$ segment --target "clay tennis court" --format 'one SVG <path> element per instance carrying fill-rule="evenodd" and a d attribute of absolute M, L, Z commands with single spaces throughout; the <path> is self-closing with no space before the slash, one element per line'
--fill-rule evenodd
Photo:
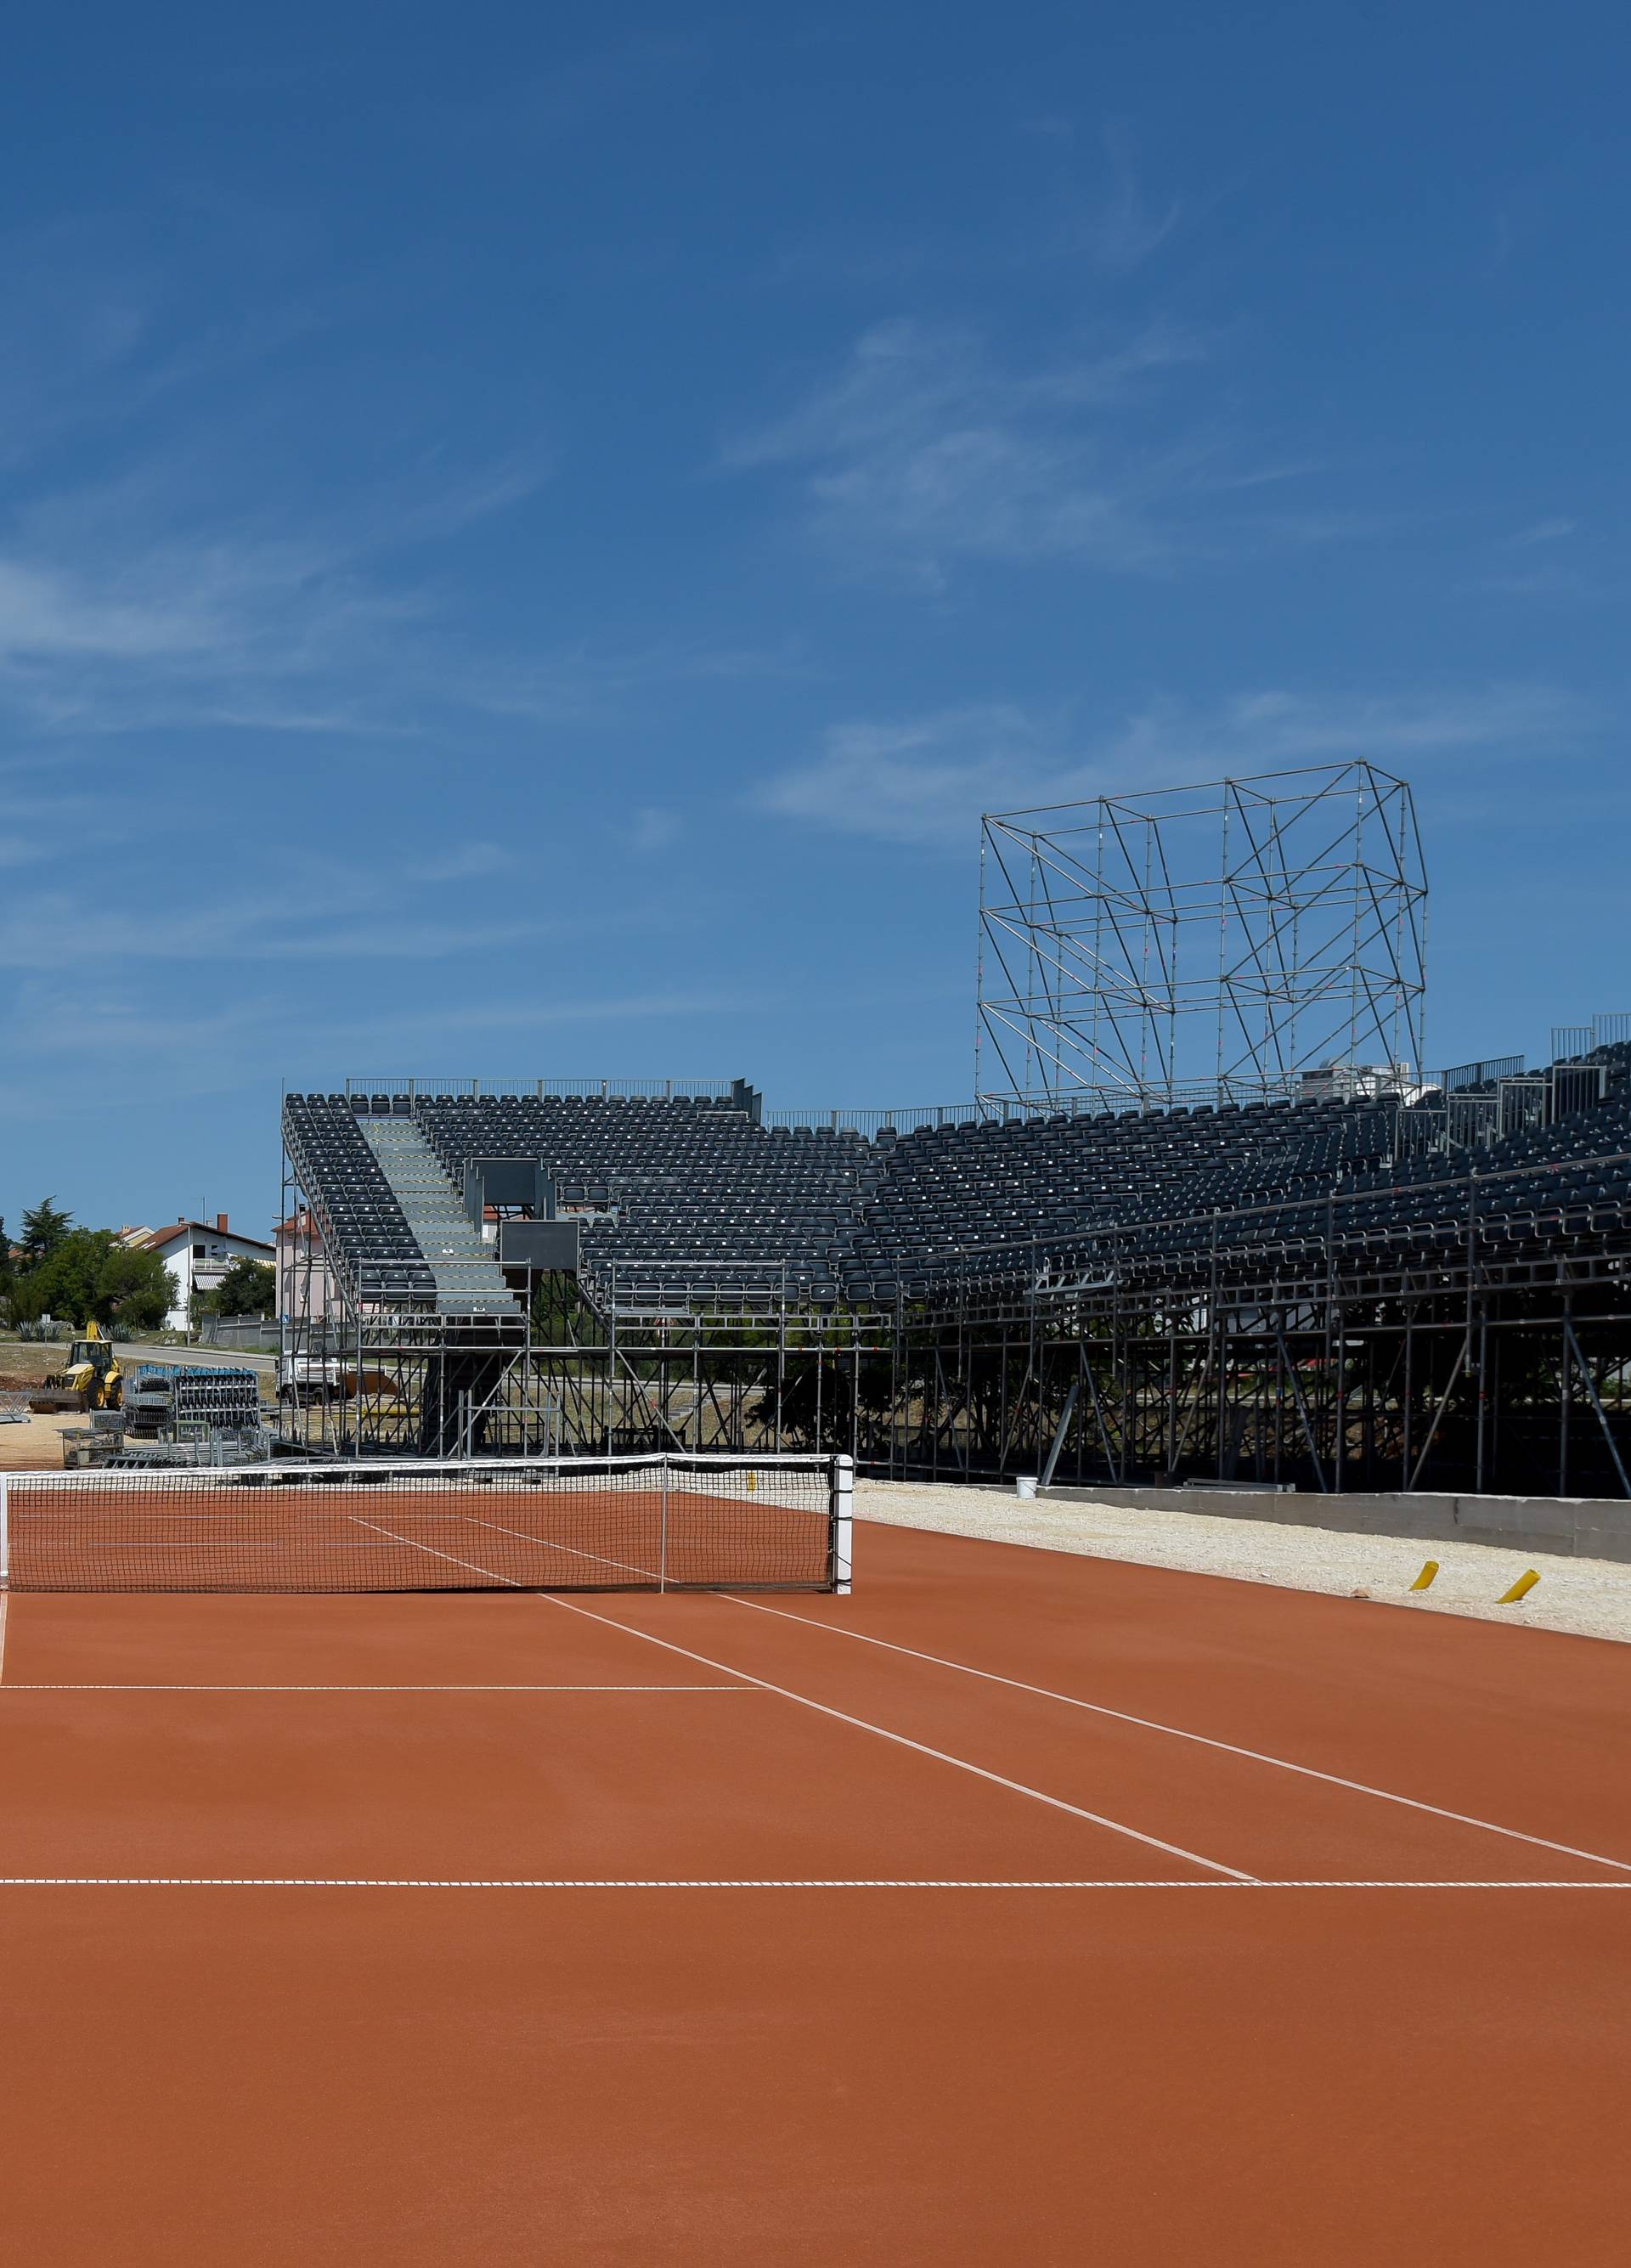
<path fill-rule="evenodd" d="M 1631 1664 L 1612 1646 L 863 1522 L 853 1595 L 557 1595 L 514 1589 L 411 1596 L 13 1594 L 0 1681 L 0 1940 L 6 1948 L 1 2205 L 11 2257 L 33 2263 L 1050 2262 L 1618 2261 L 1631 2191 L 1623 2134 L 1631 2041 Z"/>

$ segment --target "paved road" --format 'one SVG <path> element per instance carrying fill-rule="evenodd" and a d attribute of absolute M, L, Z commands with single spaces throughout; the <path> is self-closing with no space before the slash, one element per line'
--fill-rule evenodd
<path fill-rule="evenodd" d="M 159 1364 L 217 1365 L 276 1373 L 277 1356 L 224 1347 L 202 1345 L 190 1347 L 120 1341 L 116 1349 L 121 1366 L 127 1372 L 144 1362 Z"/>

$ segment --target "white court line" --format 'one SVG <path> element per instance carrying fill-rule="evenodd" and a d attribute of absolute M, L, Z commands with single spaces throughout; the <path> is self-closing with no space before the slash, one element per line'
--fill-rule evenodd
<path fill-rule="evenodd" d="M 588 1560 L 598 1566 L 616 1568 L 621 1572 L 636 1574 L 653 1583 L 661 1583 L 661 1572 L 640 1567 L 609 1557 L 604 1555 L 576 1550 L 551 1539 L 544 1540 L 467 1513 L 457 1515 L 469 1523 L 490 1528 L 494 1532 L 508 1535 L 538 1548 Z"/>
<path fill-rule="evenodd" d="M 4 1676 L 7 1620 L 10 1594 L 8 1589 L 0 1587 L 0 1682 L 4 1682 Z"/>
<path fill-rule="evenodd" d="M 1278 1892 L 1282 1891 L 1546 1891 L 1627 1894 L 1631 1884 L 1554 1880 L 1256 1879 L 1212 1880 L 1104 1878 L 538 1878 L 64 1877 L 0 1876 L 0 1889 L 41 1887 L 476 1890 L 840 1890 Z"/>
<path fill-rule="evenodd" d="M 356 1524 L 367 1528 L 408 1547 L 483 1576 L 485 1580 L 524 1593 L 531 1590 L 532 1587 L 461 1557 L 419 1543 L 354 1514 L 347 1514 Z"/>
<path fill-rule="evenodd" d="M 1255 1879 L 1244 1872 L 1051 1795 L 870 1722 L 630 1626 L 548 1593 L 533 1591 L 530 1595 L 735 1678 L 743 1678 L 757 1689 L 772 1692 L 798 1705 L 1044 1805 L 1238 1882 Z M 491 1572 L 381 1528 L 378 1531 L 395 1540 L 492 1578 Z M 495 1578 L 518 1591 L 527 1588 L 505 1578 Z"/>
<path fill-rule="evenodd" d="M 535 1592 L 540 1586 L 505 1575 L 379 1526 L 354 1513 L 347 1515 L 356 1524 L 369 1528 L 413 1549 L 484 1576 L 487 1580 L 522 1592 Z M 570 1550 L 552 1543 L 540 1545 L 540 1540 L 479 1519 L 472 1514 L 459 1514 L 468 1523 L 494 1528 L 495 1532 L 507 1534 L 546 1550 Z M 624 1566 L 623 1563 L 602 1559 L 599 1555 L 572 1552 L 572 1556 L 594 1559 L 595 1564 L 618 1567 L 621 1572 L 637 1573 L 653 1582 L 661 1580 L 653 1571 Z"/>
<path fill-rule="evenodd" d="M 537 1594 L 546 1603 L 588 1618 L 731 1676 L 750 1678 L 755 1685 L 832 1719 L 865 1731 L 901 1748 L 948 1764 L 974 1777 L 1240 1883 L 1256 1879 L 1245 1872 L 1056 1797 L 875 1723 L 629 1625 L 553 1594 Z"/>
<path fill-rule="evenodd" d="M 1089 1701 L 813 1617 L 769 1607 L 734 1594 L 721 1594 L 729 1602 L 816 1630 L 840 1636 L 1064 1705 L 1089 1713 L 1256 1763 L 1540 1848 L 1631 1874 L 1631 1863 L 1569 1845 L 1230 1742 Z"/>
<path fill-rule="evenodd" d="M 4 1689 L 9 1692 L 156 1692 L 372 1694 L 411 1693 L 531 1694 L 550 1693 L 750 1693 L 762 1689 L 753 1684 L 665 1684 L 600 1683 L 567 1684 L 280 1685 L 181 1683 L 106 1683 L 55 1682 L 33 1683 L 14 1683 Z"/>

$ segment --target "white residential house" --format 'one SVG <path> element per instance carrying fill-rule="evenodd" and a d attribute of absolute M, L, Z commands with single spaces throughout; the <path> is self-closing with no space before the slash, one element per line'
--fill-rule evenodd
<path fill-rule="evenodd" d="M 169 1226 L 145 1233 L 145 1247 L 160 1254 L 172 1278 L 175 1295 L 166 1322 L 173 1329 L 187 1328 L 193 1299 L 216 1291 L 231 1263 L 245 1258 L 273 1265 L 277 1253 L 273 1243 L 231 1230 L 227 1213 L 218 1214 L 213 1225 L 181 1218 Z"/>
<path fill-rule="evenodd" d="M 339 1307 L 339 1291 L 317 1224 L 304 1207 L 280 1223 L 276 1232 L 278 1278 L 277 1308 L 280 1314 L 295 1322 L 322 1321 Z"/>

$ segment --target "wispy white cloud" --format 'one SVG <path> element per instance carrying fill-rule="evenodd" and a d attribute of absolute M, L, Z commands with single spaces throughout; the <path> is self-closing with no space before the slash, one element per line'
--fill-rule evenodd
<path fill-rule="evenodd" d="M 314 918 L 310 910 L 253 898 L 226 900 L 169 914 L 103 909 L 74 893 L 55 892 L 11 898 L 0 920 L 0 968 L 86 968 L 106 963 L 178 962 L 218 968 L 223 964 L 299 961 L 440 961 L 533 941 L 546 932 L 541 924 L 522 920 L 439 922 L 408 917 Z"/>
<path fill-rule="evenodd" d="M 793 474 L 810 528 L 847 571 L 889 575 L 939 589 L 959 563 L 1074 563 L 1119 573 L 1151 573 L 1191 559 L 1221 559 L 1270 546 L 1323 542 L 1371 529 L 1375 518 L 1310 506 L 1281 514 L 1250 493 L 1304 477 L 1307 467 L 1251 453 L 1168 396 L 1180 375 L 1207 362 L 1210 348 L 1195 332 L 1163 322 L 1017 368 L 995 357 L 978 333 L 904 320 L 877 325 L 860 336 L 844 364 L 783 417 L 731 439 L 720 454 L 727 470 Z"/>
<path fill-rule="evenodd" d="M 373 962 L 456 963 L 469 955 L 503 954 L 515 968 L 548 942 L 581 939 L 581 919 L 575 902 L 555 892 L 543 908 L 534 888 L 515 889 L 519 855 L 501 843 L 476 836 L 432 857 L 401 856 L 388 842 L 360 844 L 356 858 L 281 843 L 272 850 L 245 836 L 212 887 L 170 897 L 104 887 L 75 873 L 55 887 L 0 892 L 0 970 L 97 971 L 151 964 L 179 965 L 204 975 L 292 963 L 343 968 Z M 131 872 L 145 873 L 140 825 L 107 817 L 90 799 L 41 799 L 18 803 L 18 813 L 86 810 L 89 819 L 62 828 L 60 838 L 70 849 L 81 843 L 83 825 L 107 823 L 97 842 L 121 841 Z M 673 919 L 672 911 L 653 898 L 620 916 L 620 927 Z M 652 806 L 635 823 L 654 836 L 671 815 Z M 19 837 L 19 849 L 30 855 L 33 836 Z"/>
<path fill-rule="evenodd" d="M 476 666 L 457 657 L 438 664 L 438 682 L 444 698 L 470 710 L 542 725 L 603 725 L 625 718 L 654 694 L 689 685 L 810 681 L 825 674 L 795 638 L 757 648 L 732 643 L 677 640 L 564 647 L 529 657 L 487 656 Z"/>
<path fill-rule="evenodd" d="M 118 814 L 109 807 L 107 799 L 81 794 L 35 795 L 0 793 L 0 868 L 13 870 L 69 859 L 83 866 L 88 855 L 122 839 L 122 830 Z M 24 768 L 8 765 L 7 770 L 15 774 Z"/>
<path fill-rule="evenodd" d="M 1141 267 L 1178 232 L 1187 210 L 1177 193 L 1152 193 L 1139 164 L 1133 135 L 1119 122 L 1085 131 L 1074 116 L 1035 114 L 1017 122 L 1022 143 L 1046 145 L 1045 180 L 1038 185 L 1030 152 L 1022 148 L 1002 188 L 985 181 L 978 214 L 963 209 L 934 223 L 919 217 L 909 222 L 880 209 L 867 212 L 864 227 L 838 218 L 801 233 L 780 248 L 776 270 L 779 281 L 814 279 L 894 289 L 943 284 L 963 299 L 982 280 L 1046 277 L 1089 270 L 1115 284 Z"/>
<path fill-rule="evenodd" d="M 669 846 L 683 831 L 679 814 L 668 807 L 642 804 L 631 813 L 628 827 L 628 842 L 636 851 L 649 855 Z"/>
<path fill-rule="evenodd" d="M 1578 531 L 1579 523 L 1574 519 L 1559 515 L 1544 518 L 1525 526 L 1509 539 L 1509 549 L 1520 549 L 1551 544 L 1566 540 Z"/>
<path fill-rule="evenodd" d="M 276 305 L 205 315 L 181 298 L 180 276 L 132 254 L 115 217 L 0 236 L 0 710 L 45 732 L 108 732 L 204 725 L 302 732 L 401 729 L 422 711 L 445 593 L 427 578 L 448 542 L 532 500 L 551 476 L 548 440 L 476 451 L 404 438 L 395 455 L 382 438 L 357 475 L 319 483 L 278 452 L 283 432 L 306 407 L 301 384 L 274 366 L 280 349 L 341 318 L 340 303 Z M 67 476 L 61 441 L 96 435 Z"/>
<path fill-rule="evenodd" d="M 754 800 L 780 816 L 892 842 L 970 849 L 981 811 L 1039 798 L 1049 800 L 1061 783 L 1080 782 L 1074 792 L 1088 793 L 1086 770 L 1060 762 L 1057 724 L 1008 703 L 958 708 L 900 722 L 855 721 L 831 727 L 814 761 L 784 771 L 759 789 Z"/>
<path fill-rule="evenodd" d="M 1481 593 L 1548 604 L 1596 606 L 1623 603 L 1626 581 L 1616 559 L 1605 556 L 1602 544 L 1588 545 L 1580 521 L 1564 515 L 1551 515 L 1523 526 L 1494 545 L 1489 569 L 1472 579 L 1470 587 Z"/>
<path fill-rule="evenodd" d="M 491 841 L 474 841 L 428 861 L 418 863 L 407 870 L 412 880 L 435 884 L 483 879 L 513 869 L 516 855 Z"/>
<path fill-rule="evenodd" d="M 0 557 L 0 663 L 13 667 L 64 658 L 115 662 L 162 661 L 216 648 L 224 634 L 223 593 L 210 599 L 202 577 L 189 579 L 193 586 L 142 599 L 126 595 L 103 580 L 99 586 L 60 569 Z"/>
<path fill-rule="evenodd" d="M 426 624 L 434 601 L 411 580 L 379 571 L 393 550 L 506 507 L 536 482 L 512 467 L 450 476 L 440 490 L 420 480 L 410 497 L 360 500 L 353 526 L 343 527 L 212 515 L 151 467 L 106 486 L 53 496 L 18 516 L 0 550 L 0 703 L 40 729 L 116 733 L 161 725 L 240 725 L 272 731 L 386 731 L 408 725 L 432 662 Z"/>
<path fill-rule="evenodd" d="M 1116 275 L 1125 274 L 1147 261 L 1177 228 L 1182 214 L 1181 201 L 1176 196 L 1152 200 L 1139 176 L 1131 136 L 1123 126 L 1111 126 L 1103 135 L 1108 181 L 1102 193 L 1087 199 L 1074 226 L 1066 232 L 1096 267 Z"/>
<path fill-rule="evenodd" d="M 284 846 L 269 860 L 263 846 L 245 836 L 217 887 L 169 898 L 106 888 L 76 876 L 55 887 L 7 892 L 0 899 L 0 968 L 107 969 L 152 964 L 188 965 L 203 974 L 229 966 L 455 961 L 464 955 L 535 944 L 565 920 L 511 909 L 476 886 L 504 871 L 511 861 L 500 846 L 477 841 L 453 846 L 440 860 L 396 862 L 386 851 L 356 863 Z M 143 838 L 133 830 L 125 846 L 137 872 Z"/>
<path fill-rule="evenodd" d="M 657 1036 L 684 1022 L 752 1013 L 777 1005 L 763 990 L 672 988 L 516 998 L 393 1012 L 363 1005 L 351 1015 L 332 996 L 317 1005 L 283 988 L 244 994 L 223 1008 L 178 1020 L 134 988 L 114 988 L 100 998 L 63 1001 L 59 983 L 42 976 L 25 977 L 0 1025 L 0 1042 L 11 1064 L 38 1062 L 41 1079 L 14 1078 L 0 1085 L 0 1120 L 41 1120 L 104 1097 L 109 1066 L 116 1066 L 125 1094 L 160 1095 L 165 1102 L 225 1094 L 266 1078 L 269 1063 L 286 1071 L 292 1084 L 322 1085 L 362 1064 L 384 1074 L 395 1064 L 424 1071 L 433 1050 L 477 1038 L 487 1050 L 512 1042 L 529 1054 L 552 1034 L 650 1026 Z M 268 1125 L 276 1123 L 276 1083 L 267 1098 Z M 569 1063 L 557 1067 L 563 1076 L 575 1073 Z"/>
<path fill-rule="evenodd" d="M 1207 712 L 1177 702 L 1155 702 L 1109 726 L 1084 733 L 1064 713 L 1003 703 L 963 706 L 905 720 L 848 722 L 830 728 L 816 756 L 771 777 L 752 797 L 759 806 L 780 816 L 884 842 L 970 852 L 982 813 L 1073 802 L 1108 794 L 1364 757 L 1385 769 L 1471 752 L 1490 755 L 1578 744 L 1597 722 L 1589 707 L 1567 692 L 1542 686 L 1513 685 L 1419 696 L 1312 696 L 1276 689 L 1243 696 Z"/>

